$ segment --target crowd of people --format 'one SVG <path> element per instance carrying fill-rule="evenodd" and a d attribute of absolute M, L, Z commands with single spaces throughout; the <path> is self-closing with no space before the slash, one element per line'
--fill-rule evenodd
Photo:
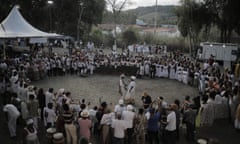
<path fill-rule="evenodd" d="M 8 126 L 10 135 L 12 138 L 16 137 L 16 126 L 18 120 L 18 124 L 25 124 L 22 135 L 23 143 L 32 144 L 39 144 L 37 133 L 40 122 L 38 120 L 43 122 L 47 133 L 56 132 L 55 140 L 65 137 L 67 144 L 87 143 L 96 142 L 106 144 L 110 143 L 129 144 L 133 143 L 133 138 L 139 144 L 147 142 L 151 143 L 158 143 L 162 141 L 168 144 L 174 144 L 179 138 L 179 130 L 182 123 L 186 124 L 186 137 L 188 141 L 195 141 L 195 131 L 197 126 L 211 126 L 215 119 L 224 118 L 228 118 L 229 122 L 233 123 L 236 129 L 240 129 L 240 99 L 239 64 L 237 64 L 234 73 L 229 69 L 225 69 L 221 73 L 220 66 L 211 58 L 202 64 L 183 55 L 176 52 L 169 54 L 165 54 L 161 56 L 150 53 L 146 55 L 139 54 L 135 55 L 131 55 L 127 53 L 118 54 L 114 52 L 110 54 L 104 54 L 102 50 L 94 52 L 92 51 L 79 51 L 72 55 L 58 56 L 57 55 L 49 56 L 38 54 L 31 56 L 23 55 L 18 57 L 1 60 L 0 66 L 1 72 L 1 93 L 4 105 L 3 111 L 7 113 Z M 98 105 L 91 107 L 83 98 L 80 102 L 73 100 L 71 93 L 63 88 L 56 90 L 49 88 L 46 92 L 42 89 L 31 85 L 31 81 L 37 80 L 54 76 L 63 76 L 67 74 L 83 76 L 90 75 L 102 68 L 111 68 L 114 73 L 120 73 L 116 70 L 123 67 L 128 68 L 134 68 L 132 74 L 130 83 L 126 83 L 124 74 L 120 75 L 119 88 L 120 97 L 117 105 L 112 105 L 107 102 L 102 102 Z M 186 96 L 185 100 L 181 103 L 177 99 L 173 102 L 166 102 L 162 96 L 156 98 L 149 96 L 147 92 L 143 92 L 141 108 L 134 106 L 136 79 L 147 78 L 166 78 L 173 79 L 198 88 L 201 95 L 191 100 L 190 96 Z M 129 75 L 127 68 L 124 73 Z"/>

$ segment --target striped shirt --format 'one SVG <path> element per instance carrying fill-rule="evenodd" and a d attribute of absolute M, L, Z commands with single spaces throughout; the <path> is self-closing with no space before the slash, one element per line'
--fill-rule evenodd
<path fill-rule="evenodd" d="M 63 116 L 65 124 L 71 124 L 73 121 L 73 113 L 71 112 L 64 112 L 62 116 Z"/>

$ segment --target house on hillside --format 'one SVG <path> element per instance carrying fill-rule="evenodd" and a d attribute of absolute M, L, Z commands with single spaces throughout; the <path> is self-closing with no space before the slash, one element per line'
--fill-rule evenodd
<path fill-rule="evenodd" d="M 155 28 L 151 27 L 143 29 L 140 31 L 140 34 L 145 34 L 150 33 L 154 34 L 156 32 L 156 35 L 161 36 L 174 37 L 178 37 L 180 36 L 180 32 L 177 27 L 177 26 L 173 27 L 159 27 L 155 29 Z"/>
<path fill-rule="evenodd" d="M 114 24 L 98 24 L 98 26 L 102 31 L 103 34 L 108 34 L 112 33 L 114 36 L 114 32 L 115 26 Z M 122 32 L 124 28 L 125 27 L 121 25 L 117 25 L 116 28 L 116 33 L 118 34 L 122 33 Z"/>
<path fill-rule="evenodd" d="M 147 26 L 147 22 L 146 24 L 143 20 L 137 19 L 136 20 L 136 25 L 141 26 Z"/>

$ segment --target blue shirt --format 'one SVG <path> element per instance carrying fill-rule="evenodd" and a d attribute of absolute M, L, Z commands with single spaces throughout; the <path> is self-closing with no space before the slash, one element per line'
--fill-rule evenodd
<path fill-rule="evenodd" d="M 160 112 L 157 112 L 155 113 L 151 116 L 150 117 L 148 121 L 148 131 L 152 131 L 155 132 L 159 130 L 159 125 L 158 124 L 160 117 Z"/>

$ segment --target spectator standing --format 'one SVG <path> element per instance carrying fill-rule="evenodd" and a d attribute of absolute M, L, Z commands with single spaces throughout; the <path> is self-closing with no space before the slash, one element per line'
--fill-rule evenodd
<path fill-rule="evenodd" d="M 46 126 L 47 129 L 51 127 L 54 127 L 54 124 L 56 120 L 56 114 L 53 108 L 53 103 L 49 103 L 47 107 L 48 108 L 45 108 L 43 113 L 44 113 L 45 120 Z"/>
<path fill-rule="evenodd" d="M 143 105 L 144 109 L 148 109 L 152 102 L 151 95 L 150 97 L 146 91 L 144 91 L 142 98 Z"/>
<path fill-rule="evenodd" d="M 53 102 L 54 98 L 54 94 L 53 93 L 54 89 L 53 88 L 49 88 L 49 89 L 45 94 L 45 106 L 49 105 L 47 104 L 49 103 L 53 103 L 54 101 Z"/>
<path fill-rule="evenodd" d="M 40 144 L 39 141 L 37 134 L 37 130 L 34 126 L 34 121 L 32 119 L 28 119 L 26 123 L 28 125 L 24 128 L 23 137 L 23 141 L 27 144 Z"/>
<path fill-rule="evenodd" d="M 41 110 L 41 117 L 42 121 L 44 118 L 43 114 L 43 110 L 46 105 L 45 106 L 45 101 L 46 101 L 44 92 L 43 88 L 40 88 L 37 95 L 37 98 L 39 102 L 39 106 Z"/>
<path fill-rule="evenodd" d="M 91 133 L 90 129 L 92 125 L 91 122 L 91 120 L 89 118 L 89 114 L 88 110 L 83 110 L 81 113 L 81 118 L 78 119 L 78 123 L 80 127 L 80 137 L 85 137 L 88 141 L 89 143 L 90 141 Z"/>
<path fill-rule="evenodd" d="M 183 117 L 183 123 L 187 124 L 186 125 L 187 134 L 186 136 L 187 140 L 193 142 L 195 138 L 195 127 L 196 115 L 196 111 L 192 109 L 193 107 L 193 105 L 189 105 L 185 111 Z"/>
<path fill-rule="evenodd" d="M 29 94 L 29 102 L 27 104 L 29 114 L 29 118 L 30 116 L 33 120 L 35 129 L 36 128 L 38 128 L 38 112 L 39 104 L 37 99 L 36 101 L 35 95 L 31 94 L 30 96 Z"/>
<path fill-rule="evenodd" d="M 166 124 L 165 130 L 166 132 L 166 140 L 167 144 L 175 144 L 176 142 L 176 138 L 175 134 L 176 128 L 176 115 L 174 111 L 174 109 L 172 105 L 171 104 L 168 112 L 167 119 L 167 121 L 166 122 L 162 121 L 162 123 Z"/>
<path fill-rule="evenodd" d="M 127 134 L 126 139 L 127 144 L 131 144 L 132 143 L 133 133 L 134 131 L 133 126 L 133 122 L 135 117 L 135 113 L 133 111 L 133 107 L 132 105 L 128 105 L 127 108 L 127 110 L 125 111 L 123 111 L 122 115 L 122 119 L 126 121 L 127 130 Z"/>
<path fill-rule="evenodd" d="M 112 121 L 112 114 L 110 109 L 107 109 L 105 113 L 102 117 L 101 121 L 100 122 L 102 129 L 102 136 L 103 144 L 109 144 L 110 142 L 110 128 Z"/>
<path fill-rule="evenodd" d="M 149 141 L 150 144 L 158 144 L 159 142 L 158 134 L 159 128 L 158 121 L 159 123 L 160 117 L 160 113 L 159 111 L 155 112 L 155 109 L 150 109 L 150 116 L 147 123 L 147 130 Z"/>
<path fill-rule="evenodd" d="M 73 118 L 73 114 L 72 112 L 67 104 L 64 104 L 63 107 L 63 111 L 64 111 L 62 115 L 62 116 L 64 120 L 65 133 L 66 133 L 67 144 L 77 144 L 77 136 L 76 127 L 73 123 L 74 117 Z"/>
<path fill-rule="evenodd" d="M 113 133 L 114 137 L 114 144 L 124 144 L 125 132 L 125 131 L 127 128 L 126 122 L 125 120 L 121 120 L 121 115 L 117 114 L 116 119 L 115 118 L 112 122 Z"/>
<path fill-rule="evenodd" d="M 136 137 L 136 144 L 145 144 L 146 129 L 147 125 L 147 119 L 145 115 L 144 114 L 144 109 L 140 108 L 137 115 L 136 116 L 135 120 L 134 121 L 134 134 Z"/>

